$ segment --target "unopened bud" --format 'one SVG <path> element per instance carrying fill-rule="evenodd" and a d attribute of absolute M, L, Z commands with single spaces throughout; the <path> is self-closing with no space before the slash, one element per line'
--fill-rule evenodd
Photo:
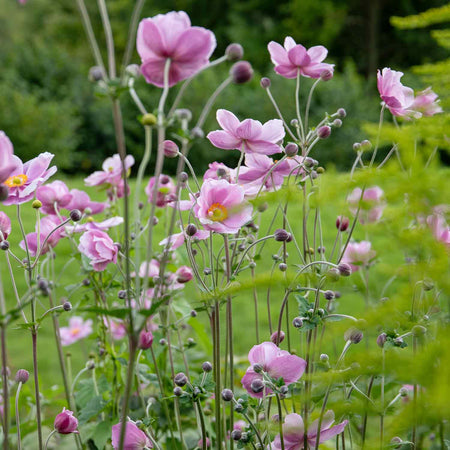
<path fill-rule="evenodd" d="M 238 61 L 242 59 L 244 53 L 244 49 L 243 48 L 240 44 L 236 43 L 231 43 L 233 44 L 228 45 L 225 51 L 225 55 L 226 55 L 228 60 L 234 62 Z"/>
<path fill-rule="evenodd" d="M 320 79 L 324 81 L 329 81 L 332 77 L 333 79 L 333 71 L 328 69 L 324 69 L 320 74 Z"/>
<path fill-rule="evenodd" d="M 329 361 L 329 356 L 326 354 L 321 354 L 320 357 L 320 361 L 323 363 L 325 363 Z"/>
<path fill-rule="evenodd" d="M 286 230 L 282 229 L 276 229 L 274 233 L 274 237 L 276 241 L 281 242 L 287 241 L 289 237 L 289 233 Z"/>
<path fill-rule="evenodd" d="M 197 138 L 201 139 L 204 138 L 204 131 L 199 127 L 194 127 L 191 131 L 191 135 L 193 138 Z"/>
<path fill-rule="evenodd" d="M 8 241 L 4 240 L 0 242 L 0 250 L 7 251 L 9 249 L 10 245 Z"/>
<path fill-rule="evenodd" d="M 72 309 L 72 304 L 69 302 L 67 301 L 63 303 L 63 310 L 67 312 L 71 311 Z"/>
<path fill-rule="evenodd" d="M 252 368 L 254 372 L 259 373 L 263 372 L 264 368 L 262 364 L 256 363 L 254 364 L 253 364 Z"/>
<path fill-rule="evenodd" d="M 350 265 L 346 263 L 340 263 L 338 267 L 338 269 L 341 275 L 345 277 L 348 276 L 350 276 L 352 273 L 352 269 Z"/>
<path fill-rule="evenodd" d="M 342 125 L 342 120 L 337 118 L 338 119 L 335 119 L 332 123 L 333 126 L 337 128 L 340 128 Z"/>
<path fill-rule="evenodd" d="M 32 208 L 35 209 L 40 209 L 42 206 L 42 202 L 36 199 L 32 203 Z"/>
<path fill-rule="evenodd" d="M 354 344 L 360 343 L 363 338 L 363 333 L 359 330 L 355 328 L 351 328 L 345 332 L 344 337 L 345 341 L 350 341 Z"/>
<path fill-rule="evenodd" d="M 331 133 L 331 127 L 326 125 L 324 126 L 322 126 L 317 129 L 317 136 L 321 139 L 325 139 L 329 137 Z"/>
<path fill-rule="evenodd" d="M 381 333 L 377 338 L 376 343 L 377 341 L 377 345 L 381 348 L 383 348 L 387 340 L 387 334 L 385 333 Z"/>
<path fill-rule="evenodd" d="M 251 384 L 251 389 L 254 393 L 258 393 L 263 391 L 264 387 L 264 382 L 260 379 L 255 379 Z"/>
<path fill-rule="evenodd" d="M 231 432 L 231 438 L 235 441 L 239 441 L 241 439 L 242 435 L 242 431 L 238 429 L 236 429 Z"/>
<path fill-rule="evenodd" d="M 91 82 L 96 82 L 102 80 L 104 77 L 103 69 L 98 66 L 94 66 L 89 69 L 89 73 L 88 77 Z"/>
<path fill-rule="evenodd" d="M 187 173 L 185 172 L 181 172 L 179 175 L 179 181 L 182 182 L 182 183 L 187 181 L 189 177 Z"/>
<path fill-rule="evenodd" d="M 179 148 L 177 144 L 174 141 L 170 140 L 165 140 L 163 143 L 163 147 L 164 155 L 169 158 L 176 158 L 179 152 Z"/>
<path fill-rule="evenodd" d="M 339 108 L 337 111 L 337 115 L 341 118 L 345 118 L 346 116 L 346 110 L 343 108 Z"/>
<path fill-rule="evenodd" d="M 253 70 L 251 64 L 247 61 L 239 61 L 232 66 L 230 70 L 230 74 L 232 78 L 234 83 L 238 84 L 242 84 L 247 82 L 251 80 L 253 76 Z"/>
<path fill-rule="evenodd" d="M 372 145 L 370 141 L 368 140 L 363 140 L 361 143 L 361 150 L 366 151 L 371 149 Z"/>
<path fill-rule="evenodd" d="M 338 216 L 336 220 L 336 227 L 339 231 L 343 232 L 347 230 L 350 222 L 348 217 L 343 216 Z"/>
<path fill-rule="evenodd" d="M 264 77 L 263 77 L 260 82 L 261 87 L 265 89 L 269 88 L 271 86 L 271 82 L 270 78 Z"/>
<path fill-rule="evenodd" d="M 328 290 L 324 292 L 324 296 L 326 300 L 333 300 L 335 297 L 335 295 L 333 291 L 329 290 Z"/>
<path fill-rule="evenodd" d="M 75 209 L 69 212 L 71 213 L 69 214 L 70 218 L 73 222 L 77 222 L 81 220 L 82 216 L 81 210 Z"/>
<path fill-rule="evenodd" d="M 418 337 L 416 336 L 421 336 L 425 334 L 427 330 L 426 328 L 420 325 L 417 325 L 412 328 L 412 332 L 413 336 Z"/>
<path fill-rule="evenodd" d="M 129 76 L 133 78 L 137 78 L 141 76 L 141 71 L 139 65 L 135 64 L 131 64 L 126 67 L 126 72 Z"/>
<path fill-rule="evenodd" d="M 147 113 L 143 115 L 141 119 L 141 123 L 145 126 L 152 126 L 156 124 L 157 122 L 157 118 L 154 114 L 150 113 Z"/>
<path fill-rule="evenodd" d="M 174 383 L 178 386 L 182 387 L 186 385 L 188 381 L 188 379 L 186 375 L 182 372 L 179 373 L 174 376 Z"/>
<path fill-rule="evenodd" d="M 272 342 L 277 345 L 283 341 L 285 337 L 285 333 L 281 330 L 279 334 L 278 331 L 275 331 L 271 336 L 271 342 Z"/>
<path fill-rule="evenodd" d="M 291 142 L 286 145 L 284 150 L 286 155 L 289 157 L 292 157 L 298 154 L 298 145 L 294 143 Z"/>
<path fill-rule="evenodd" d="M 15 377 L 15 381 L 18 383 L 22 383 L 23 384 L 27 382 L 29 378 L 29 373 L 27 370 L 23 369 L 19 369 L 16 373 Z"/>
<path fill-rule="evenodd" d="M 181 387 L 177 386 L 173 389 L 173 391 L 174 395 L 178 397 L 182 395 L 183 393 L 183 391 Z"/>
<path fill-rule="evenodd" d="M 202 370 L 207 373 L 212 371 L 213 367 L 211 363 L 207 361 L 202 364 Z"/>
<path fill-rule="evenodd" d="M 298 317 L 294 318 L 292 323 L 295 328 L 301 328 L 303 325 L 303 319 L 301 317 Z"/>
<path fill-rule="evenodd" d="M 227 402 L 232 400 L 234 396 L 232 390 L 228 389 L 223 389 L 221 393 L 222 399 Z"/>

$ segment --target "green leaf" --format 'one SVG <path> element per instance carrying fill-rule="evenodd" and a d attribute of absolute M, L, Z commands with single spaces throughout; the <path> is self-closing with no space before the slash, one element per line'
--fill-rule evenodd
<path fill-rule="evenodd" d="M 100 396 L 95 396 L 89 400 L 85 407 L 81 410 L 78 416 L 79 424 L 83 424 L 93 417 L 98 415 L 105 407 L 109 403 Z"/>
<path fill-rule="evenodd" d="M 79 308 L 78 311 L 86 312 L 91 313 L 107 316 L 116 318 L 123 319 L 127 317 L 131 311 L 130 308 L 113 308 L 109 309 L 93 306 L 88 306 L 90 307 Z"/>
<path fill-rule="evenodd" d="M 111 435 L 112 422 L 108 422 L 106 421 L 104 422 L 100 422 L 95 429 L 94 435 L 93 436 L 93 440 L 98 449 L 103 449 Z"/>

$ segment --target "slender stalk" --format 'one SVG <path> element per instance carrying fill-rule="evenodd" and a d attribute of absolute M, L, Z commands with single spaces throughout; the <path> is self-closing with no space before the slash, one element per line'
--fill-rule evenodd
<path fill-rule="evenodd" d="M 9 391 L 8 386 L 7 363 L 6 333 L 6 323 L 2 320 L 0 327 L 1 350 L 2 364 L 2 390 L 4 406 L 3 411 L 3 432 L 4 436 L 3 445 L 3 450 L 8 450 L 9 446 Z M 6 306 L 1 275 L 0 273 L 0 311 L 3 317 L 6 315 Z"/>
<path fill-rule="evenodd" d="M 40 396 L 39 385 L 38 372 L 37 349 L 37 329 L 34 325 L 31 331 L 32 336 L 33 356 L 33 364 L 34 376 L 35 390 L 36 412 L 36 417 L 38 436 L 38 446 L 39 450 L 42 450 L 42 437 L 41 414 Z"/>
<path fill-rule="evenodd" d="M 47 450 L 48 446 L 49 443 L 52 437 L 57 431 L 55 428 L 54 431 L 53 429 L 47 438 L 47 440 L 46 440 L 44 449 Z"/>
<path fill-rule="evenodd" d="M 308 123 L 310 107 L 311 102 L 313 93 L 316 87 L 321 80 L 321 78 L 318 78 L 313 84 L 311 88 L 309 93 L 305 110 L 305 130 L 308 130 Z"/>
<path fill-rule="evenodd" d="M 297 121 L 298 119 L 301 135 L 302 146 L 303 146 L 305 138 L 303 123 L 301 118 L 300 105 L 300 70 L 298 70 L 296 79 L 295 100 L 296 109 Z"/>
<path fill-rule="evenodd" d="M 98 0 L 98 5 L 103 25 L 105 35 L 107 50 L 108 57 L 109 77 L 112 79 L 116 78 L 115 56 L 114 43 L 111 26 L 108 14 L 106 5 L 105 0 Z"/>
<path fill-rule="evenodd" d="M 22 447 L 21 442 L 20 423 L 19 404 L 19 398 L 22 385 L 22 382 L 19 382 L 16 394 L 15 401 L 15 415 L 16 419 L 17 437 L 17 450 L 21 450 Z M 7 440 L 6 436 L 5 435 L 5 440 Z"/>
<path fill-rule="evenodd" d="M 199 399 L 196 400 L 196 401 L 200 423 L 201 432 L 202 438 L 202 450 L 207 450 L 207 439 L 205 423 L 202 409 L 201 404 Z"/>
<path fill-rule="evenodd" d="M 279 394 L 276 394 L 276 397 L 278 409 L 278 414 L 279 432 L 280 436 L 281 450 L 285 449 L 284 437 L 283 432 L 283 417 L 282 413 L 281 402 L 279 396 Z M 306 436 L 306 431 L 305 434 Z"/>
<path fill-rule="evenodd" d="M 283 116 L 273 96 L 270 91 L 270 88 L 266 88 L 266 90 L 267 94 L 277 113 L 279 117 L 282 121 L 286 130 L 291 137 L 294 141 L 297 141 L 297 137 L 293 134 L 291 130 L 285 121 Z"/>
<path fill-rule="evenodd" d="M 369 168 L 373 166 L 377 153 L 379 145 L 379 143 L 383 121 L 385 107 L 385 103 L 383 103 L 380 113 L 380 116 L 378 130 L 376 141 L 376 144 L 370 161 Z"/>
<path fill-rule="evenodd" d="M 145 2 L 145 0 L 137 0 L 133 9 L 128 34 L 128 38 L 126 47 L 122 63 L 121 76 L 123 78 L 126 68 L 130 62 L 133 53 L 136 36 L 136 32 L 141 12 Z"/>

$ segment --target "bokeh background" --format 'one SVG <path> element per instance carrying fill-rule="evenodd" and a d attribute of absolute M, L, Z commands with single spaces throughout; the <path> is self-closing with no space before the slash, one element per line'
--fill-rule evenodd
<path fill-rule="evenodd" d="M 293 117 L 291 91 L 274 72 L 267 50 L 269 40 L 281 41 L 287 34 L 307 47 L 322 44 L 329 49 L 328 61 L 337 64 L 333 83 L 325 83 L 316 91 L 312 108 L 312 117 L 326 106 L 330 113 L 343 106 L 348 114 L 344 127 L 337 132 L 332 144 L 321 149 L 321 164 L 346 169 L 352 158 L 352 143 L 366 137 L 362 127 L 365 121 L 378 121 L 379 103 L 375 80 L 377 68 L 388 67 L 400 70 L 445 59 L 449 51 L 436 44 L 427 27 L 413 30 L 399 30 L 391 25 L 391 17 L 415 14 L 448 3 L 442 0 L 316 0 L 312 1 L 296 0 L 219 0 L 156 0 L 145 3 L 142 18 L 174 10 L 186 10 L 194 24 L 214 30 L 218 44 L 213 58 L 220 57 L 229 43 L 238 42 L 245 47 L 245 56 L 254 66 L 255 76 L 248 87 L 232 86 L 219 97 L 215 106 L 231 109 L 240 116 L 265 120 L 276 115 L 259 83 L 261 76 L 271 76 L 274 94 L 288 118 Z M 26 160 L 43 151 L 51 151 L 60 170 L 73 175 L 84 175 L 98 167 L 106 156 L 116 152 L 109 101 L 95 96 L 95 85 L 88 80 L 89 69 L 94 63 L 81 23 L 75 0 L 29 0 L 23 5 L 14 0 L 0 0 L 0 128 L 8 134 L 15 146 L 16 154 Z M 187 94 L 183 105 L 198 114 L 208 97 L 227 75 L 231 64 L 227 63 L 203 74 L 193 84 L 192 93 Z M 115 38 L 117 61 L 122 59 L 133 2 L 129 0 L 107 0 Z M 137 118 L 139 114 L 126 93 L 122 96 L 128 149 L 139 161 L 143 151 L 143 133 Z M 196 145 L 190 155 L 194 167 L 201 170 L 217 156 L 216 151 L 207 142 Z M 160 91 L 141 80 L 137 84 L 137 89 L 149 111 L 156 108 Z M 103 31 L 95 2 L 87 2 L 101 48 L 105 49 Z M 418 89 L 425 88 L 424 82 L 410 72 L 404 77 L 404 83 Z M 213 112 L 204 126 L 205 132 L 217 127 Z M 139 63 L 139 56 L 135 53 L 131 62 Z M 435 25 L 433 29 L 445 28 L 446 23 Z M 173 169 L 169 162 L 166 171 Z M 198 87 L 204 95 L 198 95 Z"/>

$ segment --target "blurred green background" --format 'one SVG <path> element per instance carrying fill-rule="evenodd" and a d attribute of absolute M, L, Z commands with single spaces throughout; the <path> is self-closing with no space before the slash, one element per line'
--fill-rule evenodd
<path fill-rule="evenodd" d="M 264 0 L 222 0 L 213 2 L 205 0 L 156 1 L 145 2 L 142 18 L 174 10 L 185 10 L 190 16 L 193 24 L 211 29 L 216 34 L 218 45 L 213 58 L 220 57 L 229 43 L 240 42 L 245 48 L 245 56 L 255 67 L 255 78 L 247 87 L 232 86 L 219 97 L 215 106 L 231 109 L 243 118 L 248 117 L 265 120 L 276 115 L 259 83 L 261 76 L 271 76 L 273 83 L 273 91 L 287 118 L 293 117 L 291 91 L 285 81 L 274 73 L 267 49 L 269 40 L 281 42 L 287 34 L 308 47 L 321 44 L 329 49 L 329 61 L 336 64 L 336 74 L 332 83 L 323 83 L 316 92 L 312 106 L 312 118 L 318 119 L 325 105 L 329 114 L 344 106 L 348 114 L 344 127 L 336 133 L 332 143 L 321 150 L 321 162 L 336 165 L 339 169 L 348 168 L 352 143 L 364 138 L 361 122 L 378 120 L 379 102 L 375 81 L 376 69 L 389 66 L 397 70 L 444 59 L 448 52 L 437 45 L 427 28 L 416 30 L 398 30 L 390 24 L 390 16 L 405 16 L 447 4 L 442 0 L 365 1 L 361 0 L 282 0 L 275 2 Z M 16 153 L 23 159 L 30 159 L 45 150 L 55 154 L 57 167 L 68 173 L 86 173 L 97 168 L 105 157 L 116 152 L 109 99 L 95 97 L 93 84 L 88 81 L 89 68 L 94 64 L 75 1 L 30 0 L 23 6 L 15 0 L 0 0 L 0 128 L 9 135 L 15 146 Z M 230 62 L 201 75 L 181 106 L 190 108 L 196 117 L 209 96 L 228 73 Z M 133 2 L 129 0 L 108 0 L 107 4 L 112 21 L 118 63 L 122 59 Z M 128 150 L 138 161 L 143 153 L 143 133 L 137 120 L 138 112 L 126 92 L 122 97 Z M 193 165 L 200 170 L 219 155 L 207 141 L 195 145 L 191 155 Z M 140 79 L 136 87 L 148 110 L 154 110 L 161 91 Z M 103 31 L 95 2 L 86 1 L 101 49 L 105 48 Z M 426 87 L 417 77 L 407 74 L 404 82 L 418 90 Z M 213 112 L 203 128 L 208 131 L 217 127 Z M 131 62 L 138 63 L 140 57 L 135 53 Z M 235 156 L 227 152 L 230 165 Z M 305 80 L 303 87 L 305 93 L 310 80 Z M 200 85 L 204 96 L 197 95 Z M 166 168 L 169 172 L 174 169 L 170 164 Z"/>

